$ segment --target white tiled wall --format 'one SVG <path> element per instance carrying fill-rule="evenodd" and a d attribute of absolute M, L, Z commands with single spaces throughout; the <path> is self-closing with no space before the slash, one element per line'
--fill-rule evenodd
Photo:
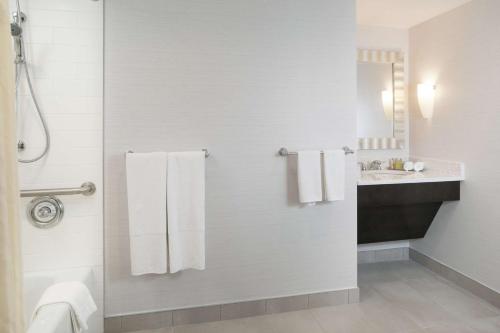
<path fill-rule="evenodd" d="M 53 229 L 43 230 L 34 228 L 27 220 L 22 210 L 22 222 L 24 271 L 29 272 L 84 267 L 89 267 L 94 270 L 99 286 L 97 301 L 99 308 L 98 317 L 102 317 L 103 305 L 102 288 L 103 263 L 102 184 L 102 67 L 103 3 L 86 0 L 21 0 L 21 7 L 28 17 L 25 27 L 26 44 L 31 71 L 37 96 L 48 121 L 52 139 L 52 147 L 48 157 L 39 162 L 20 166 L 20 182 L 23 189 L 33 188 L 76 187 L 87 181 L 95 182 L 98 192 L 91 197 L 75 196 L 61 198 L 65 206 L 65 215 L 62 223 Z M 28 147 L 22 157 L 34 156 L 43 146 L 43 135 L 24 84 L 19 123 L 25 125 L 18 131 Z M 92 333 L 102 333 L 102 320 L 98 320 L 91 329 Z M 30 199 L 23 199 L 23 210 Z M 13 0 L 10 8 L 14 8 Z"/>
<path fill-rule="evenodd" d="M 231 0 L 211 1 L 189 0 L 106 0 L 106 115 L 105 120 L 106 172 L 106 312 L 108 316 L 293 295 L 356 287 L 356 162 L 353 156 L 347 157 L 346 201 L 301 208 L 297 203 L 295 160 L 276 156 L 278 148 L 305 149 L 339 148 L 356 144 L 355 81 L 355 2 L 348 0 L 291 1 L 287 0 Z M 201 271 L 190 270 L 172 275 L 131 276 L 130 269 L 124 154 L 129 148 L 138 152 L 191 150 L 209 148 L 211 155 L 207 160 L 206 245 L 207 270 Z"/>

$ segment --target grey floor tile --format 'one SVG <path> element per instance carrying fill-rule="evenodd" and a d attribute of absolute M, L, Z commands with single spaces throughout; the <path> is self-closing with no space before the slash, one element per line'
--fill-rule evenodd
<path fill-rule="evenodd" d="M 391 304 L 362 304 L 360 305 L 366 316 L 376 327 L 383 329 L 384 332 L 406 332 L 423 328 L 411 315 Z"/>
<path fill-rule="evenodd" d="M 461 324 L 441 324 L 433 327 L 428 328 L 422 331 L 422 332 L 427 333 L 477 333 L 475 330 L 465 325 Z"/>
<path fill-rule="evenodd" d="M 319 324 L 308 309 L 302 311 L 298 311 L 267 315 L 245 318 L 193 325 L 187 325 L 174 327 L 174 333 L 324 333 Z"/>
<path fill-rule="evenodd" d="M 258 331 L 253 331 L 247 328 L 247 326 L 242 324 L 238 321 L 234 321 L 223 321 L 207 323 L 178 326 L 174 327 L 174 333 L 228 333 L 235 332 L 252 333 Z"/>
<path fill-rule="evenodd" d="M 486 318 L 500 316 L 500 310 L 496 308 L 492 305 L 471 294 L 467 291 L 449 283 L 447 284 L 436 280 L 432 281 L 427 279 L 417 279 L 419 280 L 408 281 L 407 283 L 431 300 L 440 305 L 450 313 L 462 319 L 469 319 Z"/>
<path fill-rule="evenodd" d="M 398 280 L 402 280 L 428 277 L 429 278 L 437 278 L 438 275 L 417 263 L 412 261 L 406 260 L 402 261 L 383 263 L 383 268 L 386 272 L 395 275 Z"/>
<path fill-rule="evenodd" d="M 382 283 L 392 281 L 396 281 L 400 280 L 396 275 L 386 269 L 387 263 L 374 263 L 370 264 L 364 264 L 358 266 L 358 286 L 371 286 L 378 283 Z"/>
<path fill-rule="evenodd" d="M 496 333 L 500 332 L 500 315 L 499 317 L 487 318 L 474 320 L 467 323 L 470 327 L 474 329 L 477 333 Z"/>
<path fill-rule="evenodd" d="M 269 317 L 268 322 L 271 328 L 273 333 L 323 333 L 320 325 L 315 319 L 315 318 L 310 310 L 302 310 L 304 311 L 289 312 L 276 315 Z"/>
<path fill-rule="evenodd" d="M 435 326 L 435 325 L 446 324 L 457 322 L 458 318 L 454 316 L 450 313 L 440 306 L 432 302 L 404 302 L 400 303 L 394 304 L 394 306 L 404 313 L 421 327 L 426 327 L 424 328 Z"/>
<path fill-rule="evenodd" d="M 357 258 L 358 264 L 362 264 L 373 263 L 375 262 L 375 258 L 374 251 L 360 251 L 362 252 L 358 252 L 358 256 Z"/>
<path fill-rule="evenodd" d="M 430 276 L 426 276 L 428 277 L 423 277 L 408 279 L 404 281 L 417 291 L 427 297 L 435 291 L 438 290 L 453 288 L 452 287 L 449 282 Z"/>
<path fill-rule="evenodd" d="M 396 282 L 380 283 L 373 286 L 376 292 L 380 293 L 390 304 L 406 314 L 421 327 L 425 328 L 441 324 L 453 323 L 457 321 L 457 317 L 438 304 L 433 301 L 413 288 L 406 281 L 400 281 Z"/>
<path fill-rule="evenodd" d="M 342 290 L 340 291 L 336 291 L 320 293 L 312 294 L 309 295 L 309 300 L 308 307 L 311 308 L 322 307 L 329 306 L 344 305 L 349 303 L 349 290 Z"/>
<path fill-rule="evenodd" d="M 388 304 L 388 302 L 380 293 L 376 292 L 374 288 L 369 286 L 364 285 L 366 286 L 360 286 L 359 291 L 360 289 L 360 299 L 359 303 L 362 304 L 370 304 L 381 305 Z"/>
<path fill-rule="evenodd" d="M 403 281 L 397 281 L 395 282 L 390 282 L 380 283 L 373 285 L 373 289 L 385 298 L 386 300 L 395 304 L 406 302 L 426 302 L 428 299 L 413 288 L 407 283 Z"/>
<path fill-rule="evenodd" d="M 377 326 L 377 324 L 371 321 L 359 304 L 349 304 L 351 305 L 323 308 L 311 309 L 314 316 L 319 323 L 324 332 L 329 333 L 388 333 L 381 327 Z"/>

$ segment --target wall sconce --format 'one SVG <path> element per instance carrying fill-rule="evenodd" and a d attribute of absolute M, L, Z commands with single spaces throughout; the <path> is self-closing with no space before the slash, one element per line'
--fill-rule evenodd
<path fill-rule="evenodd" d="M 394 106 L 393 99 L 393 95 L 391 91 L 389 90 L 386 90 L 382 91 L 382 101 L 384 113 L 386 117 L 389 121 L 393 119 L 393 104 Z"/>
<path fill-rule="evenodd" d="M 434 108 L 435 94 L 436 86 L 432 84 L 418 84 L 417 90 L 418 100 L 419 105 L 421 113 L 424 119 L 428 119 L 432 118 L 434 112 Z"/>

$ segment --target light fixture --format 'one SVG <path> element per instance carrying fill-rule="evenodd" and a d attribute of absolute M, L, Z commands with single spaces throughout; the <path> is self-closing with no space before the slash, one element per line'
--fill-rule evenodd
<path fill-rule="evenodd" d="M 418 100 L 419 105 L 421 113 L 424 119 L 428 119 L 432 118 L 434 111 L 435 92 L 436 88 L 434 84 L 418 84 L 417 90 Z"/>
<path fill-rule="evenodd" d="M 386 117 L 389 121 L 393 119 L 393 95 L 391 91 L 389 90 L 385 90 L 383 91 L 382 92 L 382 101 L 384 113 Z"/>

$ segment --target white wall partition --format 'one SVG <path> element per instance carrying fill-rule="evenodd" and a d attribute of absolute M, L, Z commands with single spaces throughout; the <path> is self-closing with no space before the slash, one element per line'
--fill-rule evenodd
<path fill-rule="evenodd" d="M 500 250 L 498 243 L 500 236 L 500 213 L 498 209 L 500 181 L 498 147 L 499 140 L 500 106 L 500 51 L 498 14 L 500 10 L 500 2 L 496 0 L 482 0 L 471 2 L 442 16 L 437 17 L 410 30 L 411 62 L 411 154 L 449 160 L 463 161 L 466 166 L 467 177 L 462 186 L 460 201 L 443 205 L 424 239 L 411 242 L 411 247 L 430 257 L 500 292 Z M 420 83 L 431 83 L 437 85 L 435 111 L 432 119 L 427 121 L 422 118 L 416 99 L 416 86 Z"/>
<path fill-rule="evenodd" d="M 293 150 L 356 147 L 356 77 L 355 2 L 349 0 L 271 1 L 224 0 L 220 1 L 172 0 L 107 0 L 105 13 L 105 121 L 106 315 L 110 316 L 350 288 L 356 287 L 356 160 L 352 155 L 347 158 L 347 192 L 345 201 L 303 208 L 297 205 L 293 160 L 277 156 L 277 150 L 284 145 Z M 124 154 L 129 149 L 139 152 L 196 150 L 208 147 L 211 155 L 207 162 L 207 186 L 206 219 L 207 267 L 206 271 L 185 271 L 179 274 L 131 277 L 130 268 Z"/>
<path fill-rule="evenodd" d="M 33 164 L 20 164 L 20 185 L 22 189 L 70 187 L 77 187 L 86 181 L 95 182 L 98 191 L 92 197 L 74 196 L 60 198 L 65 206 L 65 215 L 61 223 L 52 229 L 37 229 L 28 222 L 25 211 L 29 198 L 22 199 L 22 235 L 24 272 L 48 271 L 87 267 L 93 269 L 99 288 L 96 301 L 99 306 L 98 320 L 89 328 L 92 333 L 102 332 L 103 292 L 102 266 L 103 261 L 102 182 L 102 117 L 103 1 L 21 0 L 21 6 L 27 17 L 24 34 L 26 42 L 26 49 L 36 95 L 47 120 L 52 139 L 52 146 L 47 158 Z M 26 150 L 21 156 L 27 158 L 34 155 L 43 149 L 43 132 L 35 113 L 23 78 L 21 88 L 21 110 L 18 115 L 20 137 L 26 142 Z M 14 1 L 10 0 L 10 8 L 14 11 Z"/>

